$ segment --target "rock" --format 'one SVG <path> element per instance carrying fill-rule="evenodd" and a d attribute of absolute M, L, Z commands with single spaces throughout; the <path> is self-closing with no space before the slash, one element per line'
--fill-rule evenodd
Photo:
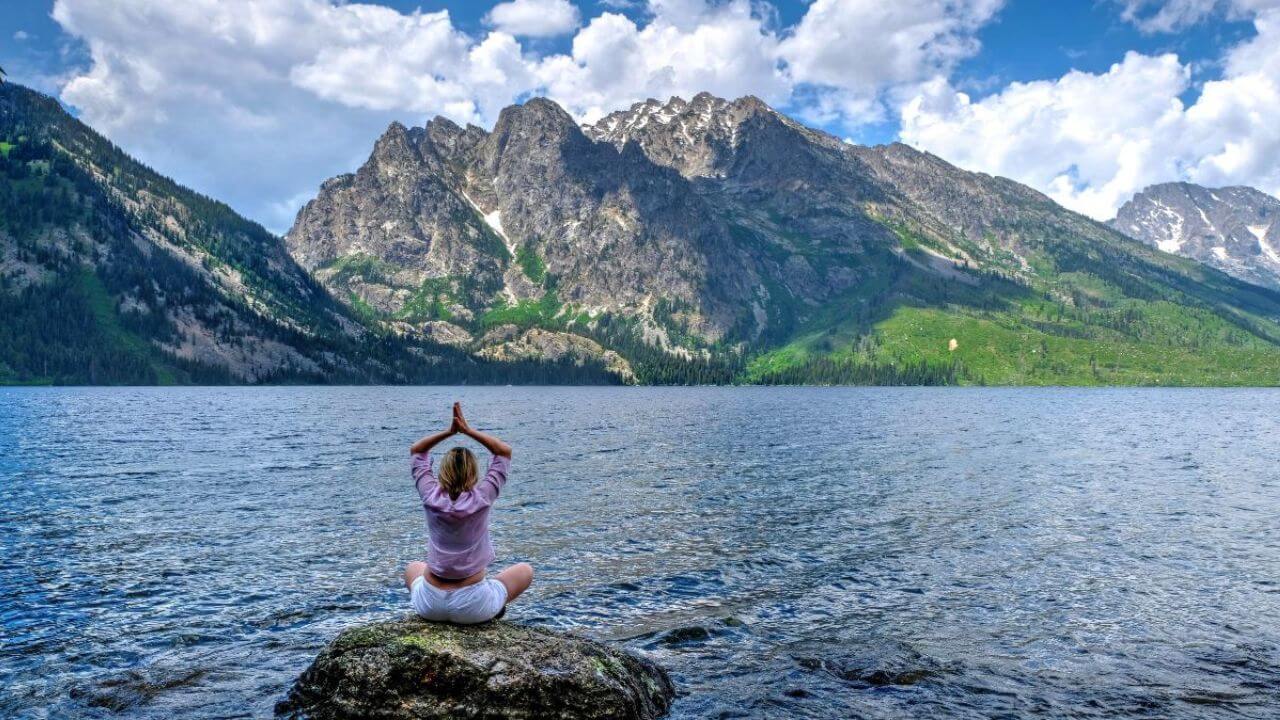
<path fill-rule="evenodd" d="M 482 348 L 477 354 L 482 357 L 502 361 L 512 361 L 534 359 L 543 359 L 552 361 L 571 360 L 580 365 L 589 361 L 598 363 L 617 376 L 625 383 L 635 383 L 635 374 L 629 362 L 615 351 L 608 350 L 593 340 L 569 333 L 535 328 L 525 331 L 522 335 L 517 325 L 500 325 L 489 332 L 481 339 Z"/>
<path fill-rule="evenodd" d="M 422 324 L 420 330 L 423 335 L 436 342 L 457 347 L 467 346 L 473 339 L 470 333 L 464 328 L 446 321 L 429 321 Z"/>
<path fill-rule="evenodd" d="M 341 633 L 300 676 L 286 699 L 276 706 L 277 717 L 316 720 L 374 718 L 385 720 L 440 718 L 612 718 L 640 720 L 664 715 L 674 695 L 674 687 L 665 672 L 651 661 L 588 639 L 502 621 L 467 627 L 429 623 L 411 617 L 353 627 Z"/>

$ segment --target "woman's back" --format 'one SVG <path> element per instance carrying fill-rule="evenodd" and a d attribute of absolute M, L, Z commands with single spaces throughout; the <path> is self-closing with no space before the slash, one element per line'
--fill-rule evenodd
<path fill-rule="evenodd" d="M 485 568 L 495 558 L 489 533 L 490 509 L 506 481 L 510 466 L 510 458 L 500 455 L 493 455 L 484 477 L 472 487 L 452 497 L 435 477 L 431 452 L 412 455 L 412 474 L 425 511 L 428 536 L 428 567 L 433 574 L 442 579 L 460 579 L 468 577 Z"/>

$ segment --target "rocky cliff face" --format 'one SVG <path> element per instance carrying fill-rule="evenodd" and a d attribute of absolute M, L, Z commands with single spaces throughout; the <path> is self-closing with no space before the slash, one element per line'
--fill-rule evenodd
<path fill-rule="evenodd" d="M 932 307 L 947 318 L 1010 311 L 1009 323 L 1033 333 L 1101 339 L 1122 321 L 1090 316 L 1124 299 L 1205 309 L 1270 347 L 1280 335 L 1280 296 L 1258 296 L 1246 287 L 1058 206 L 1042 194 L 1006 179 L 966 171 L 904 145 L 859 147 L 799 124 L 752 97 L 729 101 L 703 93 L 691 99 L 649 100 L 580 127 L 553 102 L 538 98 L 503 110 L 492 132 L 435 119 L 422 129 L 390 128 L 359 172 L 327 182 L 286 237 L 291 252 L 337 294 L 406 329 L 485 357 L 589 357 L 619 369 L 623 360 L 639 381 L 773 378 L 804 382 L 815 373 L 845 377 L 920 377 L 898 374 L 907 357 L 926 357 L 949 368 L 958 356 L 944 338 L 923 355 L 915 346 L 884 351 L 879 326 L 909 307 Z M 848 367 L 864 362 L 880 363 L 864 373 L 833 371 L 818 360 L 835 355 Z M 1060 305 L 1050 324 L 1028 306 L 1028 296 Z M 1096 329 L 1059 327 L 1069 306 Z M 1201 336 L 1207 319 L 1188 317 L 1179 337 Z M 987 346 L 987 361 L 1007 372 L 999 354 L 1026 350 Z M 1166 331 L 1152 327 L 1124 336 L 1136 343 Z M 777 364 L 804 366 L 800 375 L 776 374 Z"/>
<path fill-rule="evenodd" d="M 554 311 L 566 317 L 612 313 L 640 319 L 662 332 L 653 315 L 659 302 L 669 303 L 679 326 L 714 341 L 743 319 L 741 309 L 754 295 L 753 268 L 734 248 L 732 236 L 678 174 L 653 165 L 635 150 L 623 152 L 589 140 L 562 109 L 547 100 L 535 100 L 503 111 L 492 133 L 436 119 L 424 129 L 409 130 L 394 124 L 377 143 L 371 158 L 355 175 L 336 178 L 323 185 L 319 197 L 305 206 L 285 240 L 296 258 L 341 294 L 350 294 L 391 316 L 414 324 L 447 319 L 473 324 L 486 310 Z"/>
<path fill-rule="evenodd" d="M 355 296 L 381 312 L 396 312 L 420 295 L 425 280 L 436 280 L 433 289 L 446 295 L 451 312 L 466 313 L 466 309 L 501 287 L 506 249 L 499 231 L 484 222 L 455 176 L 447 154 L 474 145 L 480 130 L 464 131 L 438 123 L 432 127 L 408 129 L 396 123 L 378 140 L 368 161 L 354 174 L 338 176 L 325 183 L 318 197 L 305 205 L 292 231 L 286 237 L 287 246 L 297 261 L 345 297 Z"/>
<path fill-rule="evenodd" d="M 744 242 L 744 251 L 752 254 L 772 291 L 762 304 L 762 331 L 785 331 L 796 320 L 786 312 L 800 316 L 887 269 L 876 256 L 899 246 L 897 236 L 879 214 L 880 206 L 892 207 L 900 198 L 890 197 L 843 142 L 795 123 L 752 96 L 729 102 L 702 92 L 689 102 L 674 97 L 665 104 L 652 100 L 607 116 L 584 130 L 594 139 L 622 150 L 636 146 L 653 164 L 677 171 L 690 182 L 690 186 Z"/>
<path fill-rule="evenodd" d="M 753 97 L 730 102 L 703 93 L 690 102 L 642 103 L 581 129 L 555 104 L 539 98 L 504 111 L 491 134 L 436 119 L 423 129 L 390 128 L 358 173 L 329 180 L 286 237 L 291 252 L 334 290 L 431 333 L 430 322 L 448 320 L 468 329 L 481 349 L 486 318 L 524 307 L 545 323 L 559 319 L 587 332 L 602 314 L 634 323 L 637 338 L 673 354 L 692 358 L 713 345 L 738 346 L 784 336 L 823 304 L 875 276 L 890 273 L 901 238 L 879 212 L 900 215 L 901 196 L 890 195 L 843 143 L 791 121 Z M 503 242 L 484 244 L 483 225 Z"/>
<path fill-rule="evenodd" d="M 665 104 L 652 100 L 609 115 L 584 130 L 592 137 L 620 148 L 636 143 L 653 163 L 673 168 L 691 180 L 708 202 L 786 252 L 793 271 L 801 260 L 812 267 L 822 259 L 836 262 L 836 270 L 791 289 L 809 301 L 821 301 L 865 277 L 856 272 L 877 249 L 901 250 L 905 233 L 908 247 L 922 240 L 925 250 L 963 265 L 1019 273 L 1028 268 L 1026 235 L 1057 235 L 1083 241 L 1112 245 L 1123 240 L 1100 225 L 1065 210 L 1037 191 L 1006 179 L 964 171 L 935 156 L 900 144 L 870 147 L 854 145 L 803 126 L 751 97 L 730 102 L 702 93 L 689 102 L 674 97 Z"/>
<path fill-rule="evenodd" d="M 1248 187 L 1231 187 L 1212 189 L 1189 183 L 1169 183 L 1148 187 L 1121 207 L 1111 225 L 1122 232 L 1167 252 L 1195 259 L 1246 281 L 1280 289 L 1280 200 Z"/>

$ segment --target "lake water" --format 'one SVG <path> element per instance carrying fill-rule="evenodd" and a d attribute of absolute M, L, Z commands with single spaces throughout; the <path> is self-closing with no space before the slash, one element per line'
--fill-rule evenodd
<path fill-rule="evenodd" d="M 953 718 L 1031 717 L 1274 718 L 1280 703 L 1280 392 L 1262 390 L 799 388 L 181 388 L 173 389 L 0 389 L 0 717 L 264 717 L 318 650 L 345 625 L 408 610 L 398 569 L 423 554 L 424 522 L 408 473 L 407 445 L 444 424 L 451 400 L 462 399 L 473 424 L 496 432 L 516 447 L 513 475 L 493 517 L 499 564 L 528 560 L 539 569 L 534 588 L 508 611 L 511 619 L 586 633 L 648 653 L 671 671 L 681 692 L 672 717 Z"/>

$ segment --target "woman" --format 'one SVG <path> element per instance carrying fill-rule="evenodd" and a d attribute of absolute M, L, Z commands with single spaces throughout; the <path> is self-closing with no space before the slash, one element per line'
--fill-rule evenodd
<path fill-rule="evenodd" d="M 533 579 L 533 568 L 524 562 L 507 568 L 493 578 L 486 578 L 486 567 L 495 559 L 489 535 L 490 510 L 507 478 L 512 452 L 510 445 L 492 436 L 473 429 L 466 422 L 459 403 L 454 403 L 452 424 L 448 430 L 425 437 L 411 447 L 413 477 L 424 507 L 429 538 L 427 562 L 412 562 L 405 569 L 404 576 L 414 610 L 425 620 L 469 624 L 481 623 L 502 616 L 507 603 L 512 602 L 529 587 Z M 441 459 L 438 478 L 433 474 L 431 449 L 454 434 L 464 434 L 479 443 L 493 455 L 483 479 L 478 478 L 476 458 L 467 448 L 453 447 Z"/>

